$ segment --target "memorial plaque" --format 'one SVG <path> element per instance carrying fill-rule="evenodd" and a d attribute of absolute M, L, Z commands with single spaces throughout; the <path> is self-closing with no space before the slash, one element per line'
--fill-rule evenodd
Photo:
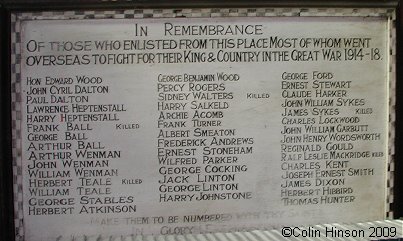
<path fill-rule="evenodd" d="M 59 236 L 157 234 L 193 234 L 211 232 L 229 232 L 334 222 L 352 222 L 384 219 L 387 211 L 387 175 L 389 133 L 390 37 L 390 19 L 386 17 L 256 17 L 104 19 L 70 19 L 26 19 L 20 22 L 20 57 L 17 62 L 20 97 L 16 102 L 20 109 L 16 149 L 21 150 L 23 230 L 26 241 L 54 240 Z"/>

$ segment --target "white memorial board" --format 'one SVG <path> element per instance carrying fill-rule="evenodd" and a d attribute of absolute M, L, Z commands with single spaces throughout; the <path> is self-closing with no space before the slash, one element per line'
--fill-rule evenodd
<path fill-rule="evenodd" d="M 388 152 L 388 23 L 386 19 L 374 18 L 301 17 L 297 18 L 272 17 L 234 18 L 59 20 L 23 21 L 21 28 L 21 68 L 22 110 L 21 121 L 24 225 L 26 241 L 53 240 L 58 236 L 154 234 L 179 234 L 240 231 L 283 226 L 332 222 L 350 222 L 383 219 L 386 211 L 386 168 Z"/>

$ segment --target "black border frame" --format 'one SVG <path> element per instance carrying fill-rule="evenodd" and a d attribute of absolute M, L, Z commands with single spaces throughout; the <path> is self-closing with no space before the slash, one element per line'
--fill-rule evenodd
<path fill-rule="evenodd" d="M 398 3 L 396 14 L 396 67 L 396 115 L 395 138 L 395 157 L 394 192 L 394 203 L 392 207 L 394 214 L 394 218 L 399 219 L 403 219 L 403 161 L 402 163 L 403 155 L 403 88 L 403 66 L 399 67 L 403 64 L 403 7 L 401 2 Z"/>
<path fill-rule="evenodd" d="M 2 227 L 2 231 L 0 233 L 0 240 L 9 241 L 15 240 L 14 225 L 14 215 L 13 180 L 12 155 L 11 110 L 11 96 L 10 65 L 9 56 L 10 58 L 10 23 L 9 12 L 5 6 L 0 4 L 0 37 L 0 57 L 1 55 L 0 64 L 0 227 Z"/>
<path fill-rule="evenodd" d="M 360 8 L 394 8 L 397 14 L 396 19 L 396 108 L 395 147 L 394 188 L 394 202 L 391 208 L 393 210 L 395 219 L 403 219 L 403 163 L 400 159 L 403 159 L 403 95 L 403 66 L 399 67 L 403 62 L 403 7 L 400 0 L 327 0 L 245 0 L 119 0 L 115 1 L 91 0 L 0 0 L 0 46 L 0 231 L 0 241 L 15 241 L 14 212 L 13 176 L 12 157 L 11 94 L 11 67 L 10 58 L 11 14 L 16 12 L 31 11 L 85 10 L 84 9 L 98 10 L 136 8 L 140 9 L 147 8 L 189 8 L 252 7 L 291 7 L 306 8 L 315 7 Z"/>
<path fill-rule="evenodd" d="M 308 7 L 355 7 L 359 8 L 378 7 L 384 7 L 395 8 L 400 0 L 325 0 L 327 1 L 319 0 L 174 0 L 176 1 L 170 0 L 0 0 L 0 2 L 3 1 L 4 7 L 10 10 L 23 11 L 63 10 L 72 9 L 101 9 L 134 8 L 199 8 L 206 7 L 210 8 L 229 7 Z"/>

